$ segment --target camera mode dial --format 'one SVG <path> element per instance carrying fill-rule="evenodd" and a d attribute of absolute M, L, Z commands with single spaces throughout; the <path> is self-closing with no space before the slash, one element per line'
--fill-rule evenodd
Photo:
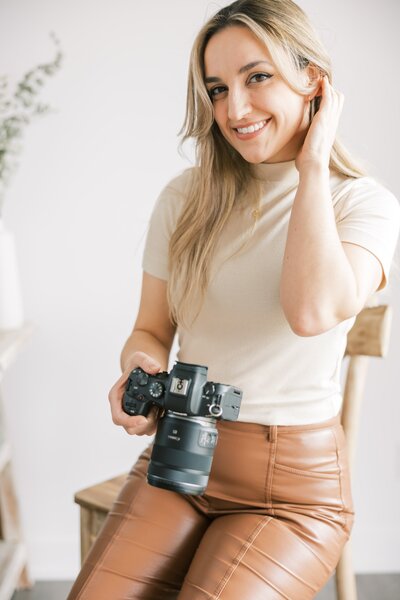
<path fill-rule="evenodd" d="M 146 386 L 149 378 L 147 373 L 142 372 L 137 375 L 137 377 L 136 382 L 137 380 L 138 385 L 142 386 Z"/>
<path fill-rule="evenodd" d="M 153 382 L 149 387 L 149 393 L 152 397 L 157 399 L 161 397 L 163 395 L 164 391 L 164 387 L 162 383 L 158 382 Z"/>

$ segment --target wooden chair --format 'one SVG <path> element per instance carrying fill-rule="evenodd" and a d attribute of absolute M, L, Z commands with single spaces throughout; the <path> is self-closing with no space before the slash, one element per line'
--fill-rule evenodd
<path fill-rule="evenodd" d="M 358 314 L 355 322 L 347 337 L 346 355 L 349 359 L 345 382 L 341 415 L 341 420 L 346 438 L 350 468 L 353 470 L 358 431 L 360 411 L 366 380 L 368 362 L 370 356 L 382 357 L 386 356 L 389 344 L 392 316 L 392 308 L 387 305 L 366 307 Z M 345 546 L 336 569 L 336 587 L 338 600 L 357 600 L 356 581 L 352 563 L 351 540 L 349 540 Z"/>
<path fill-rule="evenodd" d="M 354 324 L 348 335 L 345 356 L 349 358 L 345 379 L 341 420 L 346 437 L 350 466 L 353 467 L 357 438 L 361 403 L 363 397 L 369 357 L 374 356 L 382 357 L 386 355 L 389 342 L 392 313 L 391 307 L 387 305 L 365 307 L 358 315 Z M 119 476 L 84 489 L 75 493 L 75 501 L 80 507 L 81 529 L 81 561 L 83 562 L 105 519 L 127 475 L 126 473 Z M 351 545 L 349 540 L 344 548 L 336 570 L 336 582 L 337 600 L 357 600 L 356 581 L 352 565 Z"/>

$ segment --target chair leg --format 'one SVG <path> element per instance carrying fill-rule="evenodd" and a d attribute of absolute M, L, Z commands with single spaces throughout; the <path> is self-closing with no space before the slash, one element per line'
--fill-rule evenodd
<path fill-rule="evenodd" d="M 89 551 L 92 544 L 91 528 L 92 520 L 92 511 L 86 507 L 80 506 L 80 517 L 81 549 L 81 563 L 82 565 Z"/>
<path fill-rule="evenodd" d="M 34 583 L 28 571 L 27 565 L 25 565 L 20 575 L 17 588 L 20 590 L 21 589 L 28 589 L 32 588 Z"/>
<path fill-rule="evenodd" d="M 353 570 L 352 559 L 351 544 L 349 539 L 345 545 L 342 552 L 341 557 L 336 568 L 335 581 L 336 579 L 336 594 L 337 600 L 357 600 L 356 580 L 355 575 Z"/>

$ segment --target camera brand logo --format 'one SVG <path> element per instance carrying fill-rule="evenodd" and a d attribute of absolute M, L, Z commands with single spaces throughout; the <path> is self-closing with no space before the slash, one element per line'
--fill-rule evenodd
<path fill-rule="evenodd" d="M 217 441 L 218 436 L 216 432 L 208 431 L 200 431 L 198 441 L 199 446 L 206 448 L 215 448 Z"/>
<path fill-rule="evenodd" d="M 172 432 L 173 435 L 168 434 L 168 439 L 171 439 L 179 442 L 181 439 L 179 435 L 178 434 L 178 429 L 173 429 Z"/>

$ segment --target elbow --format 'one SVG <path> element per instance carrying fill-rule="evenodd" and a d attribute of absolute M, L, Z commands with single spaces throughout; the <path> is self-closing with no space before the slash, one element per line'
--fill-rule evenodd
<path fill-rule="evenodd" d="M 340 319 L 336 318 L 332 315 L 324 315 L 316 313 L 303 312 L 299 312 L 294 315 L 285 314 L 288 323 L 292 331 L 297 335 L 303 337 L 310 337 L 320 335 L 331 329 L 340 322 Z"/>
<path fill-rule="evenodd" d="M 342 322 L 358 314 L 362 307 L 357 305 L 357 302 L 347 303 L 342 303 L 340 309 L 327 303 L 320 302 L 311 306 L 309 301 L 305 304 L 298 301 L 293 303 L 293 297 L 290 303 L 285 302 L 281 295 L 280 300 L 282 309 L 285 317 L 292 331 L 297 335 L 303 337 L 310 337 L 320 335 L 328 331 Z"/>
<path fill-rule="evenodd" d="M 295 334 L 302 337 L 308 337 L 320 335 L 328 331 L 343 321 L 353 317 L 356 313 L 352 313 L 345 316 L 331 315 L 319 318 L 314 316 L 313 317 L 299 316 L 295 319 L 287 319 L 290 327 Z"/>
<path fill-rule="evenodd" d="M 331 328 L 329 327 L 324 327 L 315 323 L 303 320 L 299 320 L 294 323 L 289 323 L 291 330 L 297 335 L 301 337 L 311 337 L 315 335 L 319 335 Z"/>
<path fill-rule="evenodd" d="M 309 319 L 302 315 L 300 315 L 295 318 L 287 319 L 289 325 L 291 329 L 295 335 L 303 337 L 309 337 L 317 335 L 323 333 L 326 329 L 319 324 L 314 321 L 316 320 Z"/>
<path fill-rule="evenodd" d="M 289 304 L 287 304 L 281 294 L 280 301 L 283 312 L 287 322 L 294 334 L 303 337 L 309 337 L 315 335 L 317 335 L 322 332 L 321 321 L 320 317 L 313 311 L 308 310 L 304 310 L 300 307 L 298 302 L 293 302 L 293 298 Z"/>

